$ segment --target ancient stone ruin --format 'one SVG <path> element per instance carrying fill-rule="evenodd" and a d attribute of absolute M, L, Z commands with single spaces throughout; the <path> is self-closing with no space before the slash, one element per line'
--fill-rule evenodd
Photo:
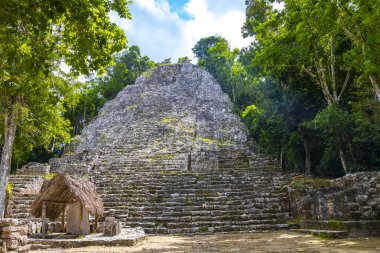
<path fill-rule="evenodd" d="M 26 220 L 21 220 L 13 219 L 7 218 L 9 219 L 0 219 L 0 253 L 11 252 L 17 252 L 21 253 L 28 252 L 31 246 L 27 244 L 28 242 L 27 231 L 28 233 L 28 225 Z"/>
<path fill-rule="evenodd" d="M 292 188 L 290 181 L 293 175 L 284 175 L 273 160 L 259 153 L 255 145 L 248 137 L 247 130 L 234 111 L 231 101 L 211 75 L 200 68 L 187 62 L 182 64 L 163 65 L 140 76 L 134 85 L 126 87 L 116 98 L 106 104 L 97 117 L 83 130 L 82 135 L 67 148 L 64 157 L 50 160 L 50 172 L 62 172 L 81 175 L 94 182 L 103 201 L 106 215 L 112 212 L 112 217 L 130 227 L 142 227 L 148 233 L 200 233 L 258 231 L 292 227 L 296 225 L 304 230 L 318 228 L 317 233 L 334 228 L 338 237 L 358 230 L 370 231 L 370 235 L 380 235 L 380 172 L 356 174 L 333 180 L 323 188 L 314 189 L 306 185 L 300 188 Z M 37 195 L 44 176 L 29 172 L 26 168 L 21 174 L 10 177 L 14 187 L 11 217 L 30 219 L 29 233 L 33 234 L 38 228 L 39 221 L 30 218 L 30 205 Z M 299 217 L 305 221 L 294 225 L 290 220 Z M 48 167 L 40 166 L 35 171 L 46 173 Z M 110 227 L 115 227 L 115 234 L 119 230 L 112 219 Z M 347 221 L 331 223 L 330 219 L 341 219 Z"/>
<path fill-rule="evenodd" d="M 239 117 L 234 113 L 231 101 L 211 75 L 202 69 L 186 62 L 185 64 L 161 66 L 140 76 L 134 85 L 128 87 L 121 91 L 116 98 L 106 104 L 97 118 L 90 123 L 63 158 L 52 161 L 52 171 L 86 174 L 97 186 L 97 191 L 101 194 L 106 209 L 115 209 L 116 219 L 125 221 L 132 226 L 141 226 L 149 233 L 186 233 L 211 232 L 252 231 L 287 227 L 285 221 L 289 215 L 286 193 L 282 191 L 281 174 L 273 161 L 254 152 L 255 146 L 248 139 L 246 129 Z"/>

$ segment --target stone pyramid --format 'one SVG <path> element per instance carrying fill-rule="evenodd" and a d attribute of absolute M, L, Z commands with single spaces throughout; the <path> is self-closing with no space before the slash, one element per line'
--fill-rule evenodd
<path fill-rule="evenodd" d="M 269 159 L 254 152 L 254 145 L 248 140 L 247 129 L 233 110 L 233 104 L 212 76 L 204 70 L 189 63 L 160 66 L 141 75 L 134 85 L 128 86 L 102 108 L 98 117 L 85 127 L 81 135 L 63 158 L 51 160 L 52 170 L 78 174 L 87 174 L 95 183 L 107 209 L 115 209 L 117 218 L 125 221 L 132 226 L 142 226 L 150 233 L 193 233 L 243 231 L 248 231 L 287 227 L 281 222 L 289 216 L 286 194 L 281 191 L 283 177 L 280 172 L 272 171 L 276 164 Z"/>

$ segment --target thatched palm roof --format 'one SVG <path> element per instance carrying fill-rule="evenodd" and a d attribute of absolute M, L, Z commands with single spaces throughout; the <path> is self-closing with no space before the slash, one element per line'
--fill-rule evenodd
<path fill-rule="evenodd" d="M 72 204 L 79 201 L 91 214 L 95 214 L 102 215 L 104 211 L 103 203 L 100 197 L 97 193 L 95 184 L 82 178 L 80 178 L 66 174 L 58 174 L 50 180 L 43 183 L 39 195 L 32 205 L 31 210 L 32 215 L 36 217 L 41 217 L 42 213 L 42 203 L 46 201 L 46 217 L 52 220 L 54 220 L 59 217 L 63 210 L 63 204 Z"/>

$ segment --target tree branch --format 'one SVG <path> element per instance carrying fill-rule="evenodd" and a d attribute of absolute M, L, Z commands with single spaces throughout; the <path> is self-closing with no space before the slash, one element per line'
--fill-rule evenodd
<path fill-rule="evenodd" d="M 338 101 L 339 101 L 348 84 L 348 83 L 350 76 L 350 70 L 348 70 L 346 76 L 345 80 L 339 95 L 338 97 Z"/>

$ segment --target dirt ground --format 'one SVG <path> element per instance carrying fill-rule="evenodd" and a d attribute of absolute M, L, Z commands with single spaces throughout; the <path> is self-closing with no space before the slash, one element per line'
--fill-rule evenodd
<path fill-rule="evenodd" d="M 140 244 L 130 247 L 90 247 L 71 249 L 56 249 L 36 251 L 30 251 L 34 253 L 59 252 L 103 253 L 138 252 L 160 253 L 163 252 L 184 252 L 188 253 L 203 252 L 263 252 L 267 253 L 280 252 L 295 252 L 316 253 L 323 252 L 340 253 L 363 252 L 380 252 L 380 238 L 367 238 L 339 239 L 335 240 L 321 239 L 315 236 L 286 231 L 278 231 L 280 232 L 237 234 L 221 234 L 207 235 L 185 236 L 153 236 L 149 237 Z"/>

